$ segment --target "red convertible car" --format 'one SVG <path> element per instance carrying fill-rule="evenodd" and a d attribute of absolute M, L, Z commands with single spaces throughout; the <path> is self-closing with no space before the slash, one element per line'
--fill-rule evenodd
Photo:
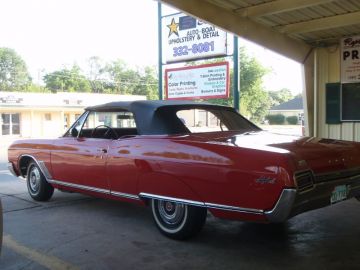
<path fill-rule="evenodd" d="M 63 136 L 57 139 L 20 140 L 13 143 L 9 148 L 9 168 L 15 175 L 26 178 L 29 195 L 36 200 L 45 201 L 50 199 L 55 188 L 63 191 L 78 192 L 104 198 L 129 201 L 143 205 L 150 205 L 155 223 L 162 233 L 174 239 L 186 239 L 198 233 L 204 225 L 208 210 L 219 218 L 268 223 L 280 223 L 300 213 L 326 206 L 354 197 L 360 198 L 360 143 L 326 139 L 282 135 L 265 132 L 229 107 L 194 102 L 172 101 L 134 101 L 130 102 L 115 102 L 88 108 Z"/>

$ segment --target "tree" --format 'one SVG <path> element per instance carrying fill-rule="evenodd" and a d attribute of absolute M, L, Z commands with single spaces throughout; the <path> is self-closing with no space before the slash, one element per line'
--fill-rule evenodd
<path fill-rule="evenodd" d="M 145 95 L 149 99 L 157 99 L 158 97 L 157 91 L 158 83 L 157 75 L 155 67 L 133 68 L 128 67 L 126 63 L 120 59 L 107 63 L 97 56 L 94 56 L 88 59 L 87 77 L 83 75 L 81 70 L 76 64 L 70 69 L 64 68 L 45 75 L 44 80 L 47 89 L 54 91 L 92 92 L 95 93 L 111 93 L 133 95 Z"/>
<path fill-rule="evenodd" d="M 276 106 L 283 103 L 288 101 L 294 98 L 294 97 L 290 90 L 286 88 L 283 88 L 283 89 L 276 91 L 269 91 L 269 95 L 271 100 L 271 106 Z"/>
<path fill-rule="evenodd" d="M 240 61 L 240 112 L 254 121 L 259 122 L 263 120 L 269 109 L 271 104 L 270 103 L 268 94 L 265 90 L 263 86 L 263 77 L 270 71 L 264 67 L 253 57 L 248 55 L 244 47 L 240 47 L 239 51 Z"/>
<path fill-rule="evenodd" d="M 158 85 L 158 80 L 156 71 L 155 67 L 148 66 L 144 68 L 133 69 L 127 66 L 123 60 L 117 60 L 107 64 L 105 70 L 106 76 L 109 78 L 110 82 L 114 85 L 113 92 L 123 94 L 142 95 L 146 95 L 148 99 L 158 99 L 157 89 Z"/>
<path fill-rule="evenodd" d="M 155 100 L 159 98 L 158 93 L 158 77 L 156 67 L 152 66 L 148 66 L 146 67 L 145 67 L 142 75 L 141 76 L 140 88 L 142 89 L 141 93 L 138 94 L 146 95 L 148 100 Z"/>
<path fill-rule="evenodd" d="M 106 78 L 104 78 L 104 77 L 106 73 L 106 66 L 105 62 L 99 57 L 97 56 L 93 56 L 88 59 L 89 69 L 88 79 L 91 86 L 91 91 L 94 93 L 101 93 L 109 91 L 109 87 L 111 88 L 106 82 Z"/>
<path fill-rule="evenodd" d="M 27 69 L 26 65 L 24 61 L 13 49 L 7 48 L 0 48 L 0 91 L 26 91 L 26 89 L 31 83 L 31 78 Z"/>
<path fill-rule="evenodd" d="M 46 87 L 52 91 L 59 91 L 80 92 L 91 92 L 91 88 L 90 84 L 88 80 L 85 76 L 81 74 L 81 70 L 78 65 L 74 65 L 71 69 L 64 68 L 61 70 L 46 74 L 43 79 L 46 85 Z"/>
<path fill-rule="evenodd" d="M 113 86 L 113 92 L 124 94 L 128 91 L 124 85 L 124 78 L 123 73 L 127 70 L 127 66 L 125 62 L 125 61 L 119 59 L 110 63 L 106 64 L 105 71 L 108 75 L 110 84 L 114 85 Z"/>

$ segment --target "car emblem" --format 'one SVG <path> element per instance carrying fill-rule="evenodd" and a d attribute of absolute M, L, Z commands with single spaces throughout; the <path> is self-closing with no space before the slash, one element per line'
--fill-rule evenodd
<path fill-rule="evenodd" d="M 276 179 L 274 178 L 261 176 L 260 178 L 256 179 L 256 183 L 265 184 L 274 184 Z"/>
<path fill-rule="evenodd" d="M 304 160 L 299 160 L 298 162 L 298 166 L 302 167 L 307 165 L 306 161 Z"/>

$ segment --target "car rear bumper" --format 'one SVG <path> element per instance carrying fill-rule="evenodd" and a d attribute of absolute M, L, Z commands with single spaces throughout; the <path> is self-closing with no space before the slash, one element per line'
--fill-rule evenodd
<path fill-rule="evenodd" d="M 335 188 L 338 186 L 345 186 L 347 190 L 347 195 L 345 200 L 355 197 L 360 198 L 360 175 L 324 182 L 315 183 L 311 188 L 301 191 L 301 192 L 296 189 L 284 189 L 281 194 L 274 208 L 269 211 L 265 211 L 265 215 L 268 221 L 274 223 L 284 222 L 288 219 L 301 213 L 320 208 L 331 205 L 331 197 Z"/>
<path fill-rule="evenodd" d="M 297 189 L 284 189 L 281 194 L 278 200 L 273 209 L 269 211 L 265 211 L 265 215 L 269 222 L 275 223 L 279 223 L 284 221 L 288 219 L 292 210 L 292 207 L 296 198 L 297 193 Z"/>

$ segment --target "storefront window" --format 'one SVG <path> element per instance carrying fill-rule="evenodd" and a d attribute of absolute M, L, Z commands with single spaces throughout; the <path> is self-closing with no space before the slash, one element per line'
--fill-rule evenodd
<path fill-rule="evenodd" d="M 20 115 L 17 113 L 11 113 L 13 114 L 7 113 L 2 113 L 1 116 L 1 134 L 4 135 L 19 135 L 20 133 Z"/>

